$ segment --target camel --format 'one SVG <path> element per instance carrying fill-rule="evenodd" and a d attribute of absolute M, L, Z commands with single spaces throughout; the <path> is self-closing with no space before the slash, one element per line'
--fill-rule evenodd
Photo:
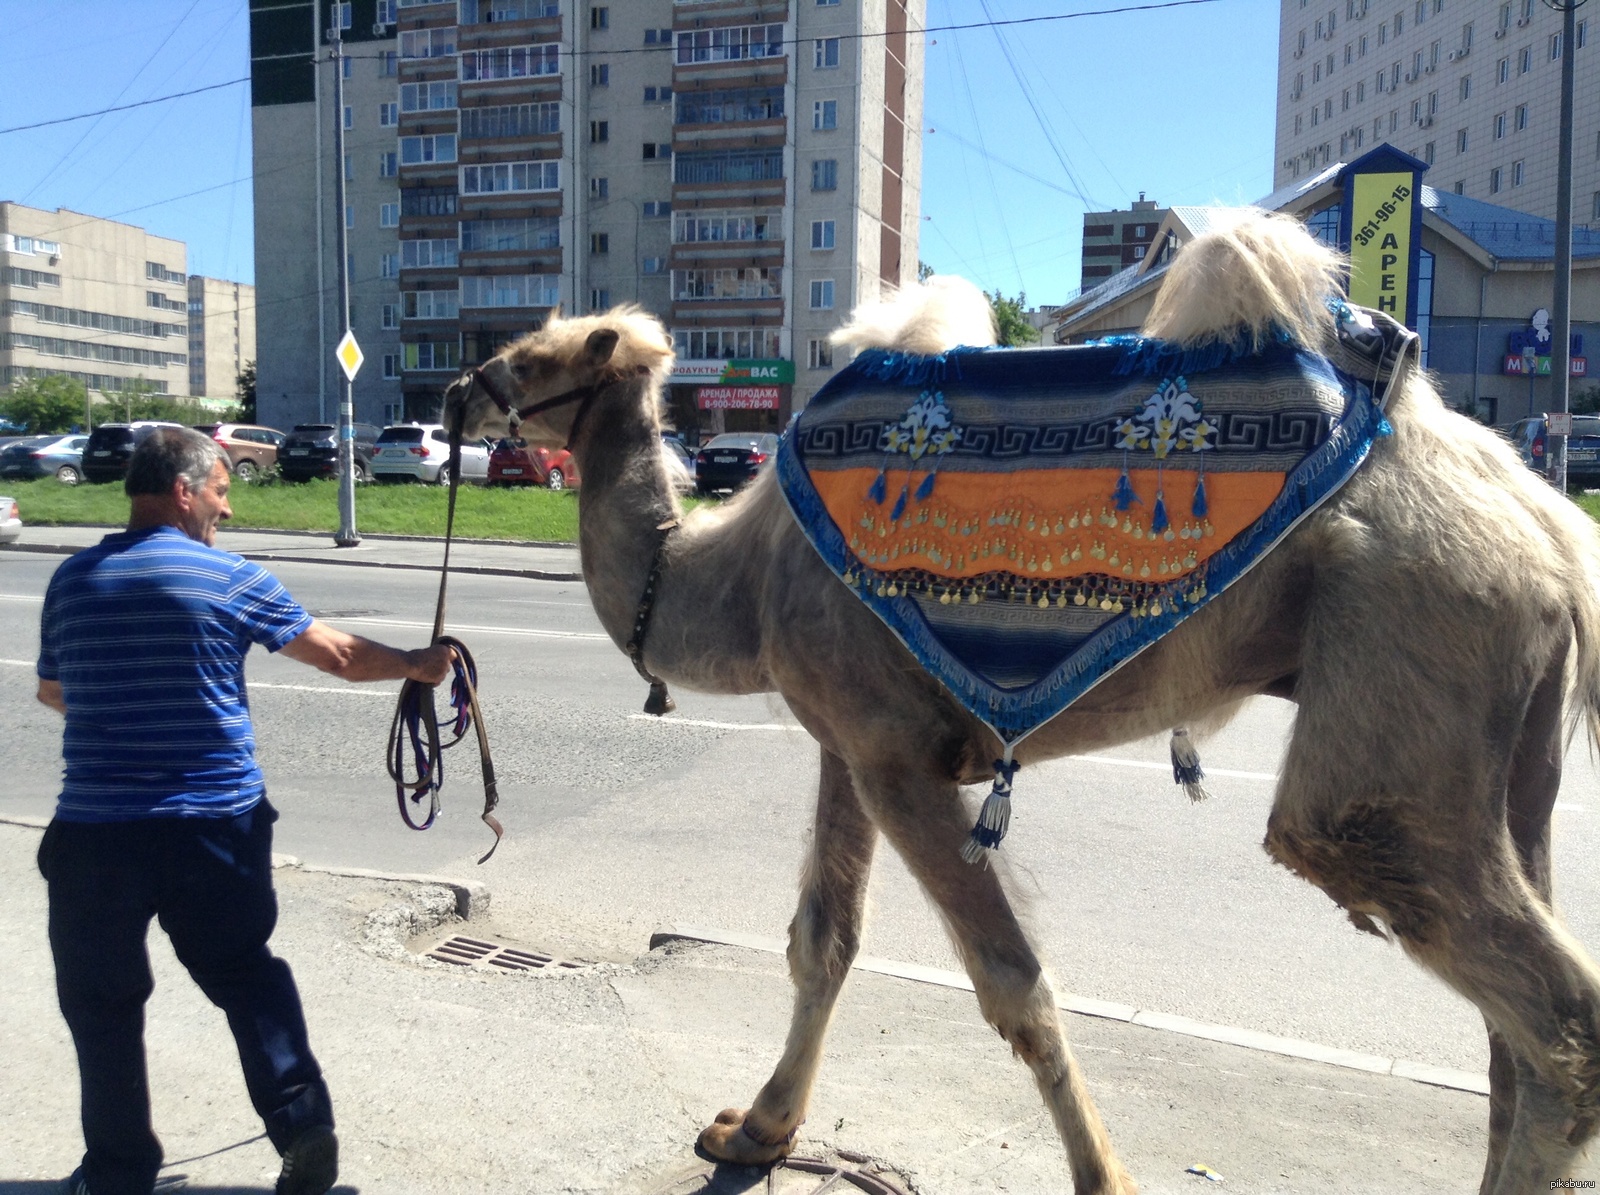
<path fill-rule="evenodd" d="M 1600 1118 L 1600 972 L 1552 911 L 1550 824 L 1565 748 L 1580 723 L 1600 737 L 1600 539 L 1587 518 L 1524 467 L 1497 434 L 1447 409 L 1424 372 L 1407 363 L 1385 411 L 1392 426 L 1351 479 L 1246 575 L 1018 744 L 1019 764 L 1102 750 L 1179 726 L 1221 724 L 1251 695 L 1287 696 L 1298 707 L 1263 845 L 1272 858 L 1325 891 L 1359 928 L 1386 935 L 1481 1009 L 1492 1047 L 1485 1195 L 1535 1192 L 1572 1173 Z M 822 750 L 815 825 L 787 951 L 796 997 L 782 1059 L 748 1108 L 720 1112 L 699 1140 L 716 1159 L 758 1165 L 788 1155 L 804 1118 L 831 1012 L 860 943 L 866 882 L 880 834 L 896 848 L 941 913 L 986 1018 L 1030 1069 L 1062 1139 L 1078 1195 L 1125 1195 L 1137 1189 L 1115 1152 L 1064 1037 L 1049 979 L 1009 905 L 1000 868 L 962 858 L 973 816 L 961 786 L 989 781 L 996 736 L 918 666 L 909 651 L 821 560 L 792 517 L 769 468 L 734 499 L 685 517 L 661 450 L 662 391 L 673 353 L 660 322 L 636 307 L 548 322 L 451 387 L 446 413 L 468 436 L 518 434 L 571 448 L 581 468 L 580 543 L 583 572 L 598 619 L 646 677 L 717 694 L 778 693 Z M 1257 212 L 1196 239 L 1173 260 L 1142 334 L 1189 346 L 1279 330 L 1312 349 L 1330 342 L 1329 305 L 1347 264 L 1292 220 Z M 986 308 L 970 286 L 945 281 L 859 313 L 840 341 L 927 353 L 993 341 Z"/>

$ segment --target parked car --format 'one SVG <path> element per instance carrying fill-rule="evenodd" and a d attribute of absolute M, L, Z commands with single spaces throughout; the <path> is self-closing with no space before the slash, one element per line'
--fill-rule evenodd
<path fill-rule="evenodd" d="M 239 481 L 248 482 L 272 470 L 276 466 L 280 445 L 285 441 L 285 434 L 275 429 L 263 426 L 226 423 L 198 425 L 195 429 L 215 440 L 227 454 L 231 471 Z"/>
<path fill-rule="evenodd" d="M 385 427 L 378 437 L 371 467 L 374 478 L 379 481 L 417 481 L 448 484 L 450 479 L 446 466 L 449 455 L 449 435 L 441 424 L 407 424 Z M 461 481 L 487 481 L 489 471 L 490 443 L 486 438 L 465 443 L 461 447 Z"/>
<path fill-rule="evenodd" d="M 126 477 L 129 459 L 135 447 L 159 427 L 180 427 L 184 425 L 163 421 L 136 421 L 132 423 L 107 423 L 93 429 L 90 433 L 82 456 L 82 472 L 85 480 L 95 483 L 119 481 Z"/>
<path fill-rule="evenodd" d="M 278 446 L 277 461 L 280 476 L 283 480 L 301 482 L 320 477 L 335 477 L 339 475 L 338 426 L 330 424 L 309 423 L 296 425 Z M 372 462 L 380 429 L 370 423 L 352 423 L 355 476 L 357 483 L 372 480 Z"/>
<path fill-rule="evenodd" d="M 0 448 L 0 478 L 36 479 L 53 475 L 64 484 L 75 485 L 82 479 L 82 456 L 89 437 L 85 435 L 45 435 L 24 438 Z"/>
<path fill-rule="evenodd" d="M 771 433 L 735 432 L 716 435 L 700 449 L 695 458 L 695 486 L 697 494 L 708 495 L 719 490 L 736 490 L 750 480 L 761 466 L 776 454 L 779 441 L 777 435 Z"/>
<path fill-rule="evenodd" d="M 0 543 L 14 542 L 20 538 L 22 525 L 19 508 L 15 500 L 8 496 L 0 496 Z"/>
<path fill-rule="evenodd" d="M 580 485 L 576 462 L 565 448 L 530 447 L 520 436 L 498 439 L 490 453 L 487 480 L 490 485 L 526 485 L 543 486 L 556 491 Z"/>
<path fill-rule="evenodd" d="M 1600 415 L 1573 415 L 1573 431 L 1567 440 L 1567 473 L 1569 487 L 1584 488 L 1600 486 Z M 1522 457 L 1524 463 L 1548 480 L 1554 480 L 1554 463 L 1549 448 L 1549 437 L 1546 417 L 1542 415 L 1518 420 L 1505 432 Z"/>
<path fill-rule="evenodd" d="M 681 494 L 694 491 L 696 464 L 694 455 L 690 453 L 682 441 L 676 437 L 664 433 L 662 437 L 663 444 L 669 455 L 673 459 L 682 467 L 681 475 L 674 477 L 675 486 Z"/>

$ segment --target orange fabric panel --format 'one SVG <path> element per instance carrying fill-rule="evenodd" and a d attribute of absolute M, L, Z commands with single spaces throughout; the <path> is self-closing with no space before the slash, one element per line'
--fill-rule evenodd
<path fill-rule="evenodd" d="M 1285 475 L 1280 472 L 1205 473 L 1208 515 L 1196 520 L 1190 513 L 1197 474 L 1190 471 L 1162 470 L 1169 526 L 1162 534 L 1149 531 L 1157 490 L 1157 470 L 1129 470 L 1129 477 L 1142 503 L 1117 513 L 1111 498 L 1121 471 L 1114 469 L 1040 469 L 1001 474 L 939 473 L 931 497 L 920 503 L 913 496 L 926 474 L 912 473 L 906 509 L 898 521 L 889 520 L 907 474 L 892 469 L 887 476 L 888 494 L 881 505 L 868 498 L 877 470 L 813 471 L 810 481 L 855 554 L 874 572 L 918 570 L 958 580 L 1000 571 L 1031 579 L 1062 579 L 1094 574 L 1160 583 L 1185 576 L 1260 517 L 1283 490 Z"/>

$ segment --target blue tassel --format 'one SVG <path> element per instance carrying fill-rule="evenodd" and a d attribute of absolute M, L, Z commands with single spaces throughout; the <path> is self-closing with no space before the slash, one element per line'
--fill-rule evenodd
<path fill-rule="evenodd" d="M 1380 419 L 1376 429 L 1376 436 L 1380 438 L 1391 436 L 1394 431 L 1392 424 L 1385 417 Z"/>
<path fill-rule="evenodd" d="M 882 504 L 886 496 L 886 480 L 884 470 L 880 471 L 869 490 L 868 497 L 876 504 Z"/>
<path fill-rule="evenodd" d="M 1008 830 L 1011 810 L 1010 799 L 1014 777 L 1021 764 L 1011 760 L 1011 748 L 1007 746 L 1004 760 L 994 760 L 995 777 L 991 792 L 985 801 L 976 824 L 962 850 L 962 856 L 969 864 L 984 860 L 986 850 L 997 849 Z"/>
<path fill-rule="evenodd" d="M 930 472 L 919 486 L 916 495 L 918 501 L 924 501 L 930 497 L 934 489 L 935 479 L 935 474 Z"/>
<path fill-rule="evenodd" d="M 1167 529 L 1169 522 L 1164 502 L 1164 495 L 1158 494 L 1151 520 L 1151 531 L 1159 533 Z"/>
<path fill-rule="evenodd" d="M 1203 473 L 1197 479 L 1195 491 L 1191 507 L 1191 513 L 1196 518 L 1204 518 L 1208 512 L 1208 506 Z"/>
<path fill-rule="evenodd" d="M 1133 504 L 1139 500 L 1133 488 L 1126 467 L 1118 480 L 1113 496 L 1116 509 L 1120 511 L 1125 511 Z"/>
<path fill-rule="evenodd" d="M 906 507 L 909 487 L 909 481 L 902 488 L 891 514 L 891 521 L 895 521 L 900 519 Z"/>

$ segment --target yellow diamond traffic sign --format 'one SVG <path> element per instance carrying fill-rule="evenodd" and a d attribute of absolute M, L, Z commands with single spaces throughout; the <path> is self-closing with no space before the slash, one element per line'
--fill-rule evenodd
<path fill-rule="evenodd" d="M 352 332 L 347 331 L 337 346 L 335 355 L 348 380 L 353 381 L 364 360 L 364 356 Z"/>

